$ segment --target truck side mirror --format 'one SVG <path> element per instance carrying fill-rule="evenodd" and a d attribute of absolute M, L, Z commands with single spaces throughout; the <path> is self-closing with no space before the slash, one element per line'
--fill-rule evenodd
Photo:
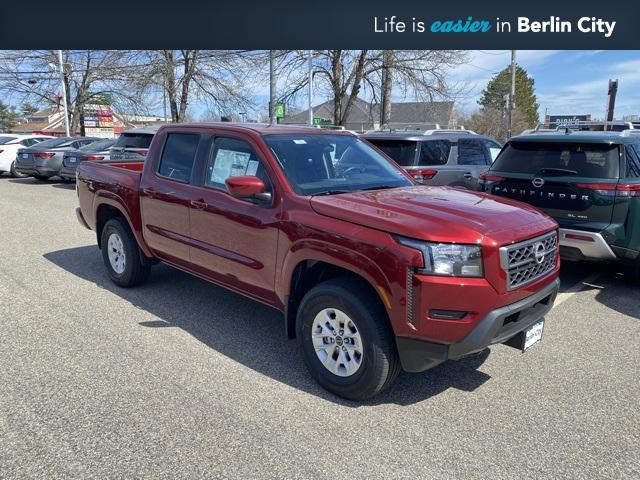
<path fill-rule="evenodd" d="M 237 198 L 252 198 L 267 202 L 271 201 L 271 193 L 267 192 L 265 183 L 259 178 L 255 176 L 237 176 L 233 177 L 230 177 L 225 180 L 226 187 L 231 195 Z"/>

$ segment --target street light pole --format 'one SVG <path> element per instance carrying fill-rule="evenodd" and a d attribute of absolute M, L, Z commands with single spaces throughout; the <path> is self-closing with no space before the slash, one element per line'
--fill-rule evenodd
<path fill-rule="evenodd" d="M 313 50 L 309 50 L 308 63 L 308 111 L 309 115 L 308 120 L 309 125 L 312 126 L 313 124 L 313 110 L 312 106 L 313 94 L 313 68 L 312 64 L 313 54 Z"/>
<path fill-rule="evenodd" d="M 67 137 L 70 136 L 70 130 L 68 113 L 67 94 L 64 78 L 63 61 L 62 50 L 58 50 L 59 63 L 60 73 L 60 78 L 62 86 L 63 98 L 64 111 L 65 127 L 65 132 Z"/>
<path fill-rule="evenodd" d="M 508 115 L 508 131 L 507 138 L 510 138 L 512 136 L 513 116 L 515 93 L 516 64 L 516 50 L 511 50 L 511 84 L 509 96 Z"/>

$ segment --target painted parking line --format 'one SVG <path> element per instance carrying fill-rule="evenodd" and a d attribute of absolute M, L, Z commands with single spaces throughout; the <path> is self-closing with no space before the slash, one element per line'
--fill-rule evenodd
<path fill-rule="evenodd" d="M 602 274 L 602 272 L 596 272 L 579 281 L 571 287 L 565 291 L 558 294 L 554 303 L 554 307 L 556 307 L 564 302 L 580 291 L 586 290 L 588 288 L 592 288 L 599 289 L 603 288 L 603 287 L 594 283 Z"/>

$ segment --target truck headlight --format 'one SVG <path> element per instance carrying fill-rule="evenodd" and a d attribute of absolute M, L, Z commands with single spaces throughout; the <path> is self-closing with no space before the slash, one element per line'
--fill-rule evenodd
<path fill-rule="evenodd" d="M 422 274 L 461 277 L 483 277 L 482 251 L 480 246 L 476 245 L 457 244 L 449 243 L 435 243 L 427 242 L 401 237 L 396 237 L 397 241 L 401 244 L 420 251 L 423 258 L 423 267 L 417 271 Z"/>

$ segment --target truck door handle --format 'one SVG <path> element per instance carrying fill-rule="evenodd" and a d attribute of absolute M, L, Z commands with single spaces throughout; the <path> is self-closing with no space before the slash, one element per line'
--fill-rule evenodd
<path fill-rule="evenodd" d="M 473 176 L 470 172 L 465 172 L 463 175 L 464 177 L 469 179 L 474 177 Z"/>
<path fill-rule="evenodd" d="M 147 187 L 149 188 L 145 188 L 142 190 L 145 195 L 151 198 L 154 198 L 156 194 L 157 193 L 155 189 L 151 187 Z"/>
<path fill-rule="evenodd" d="M 194 208 L 198 210 L 205 210 L 208 206 L 207 202 L 203 200 L 190 200 L 190 205 Z"/>

